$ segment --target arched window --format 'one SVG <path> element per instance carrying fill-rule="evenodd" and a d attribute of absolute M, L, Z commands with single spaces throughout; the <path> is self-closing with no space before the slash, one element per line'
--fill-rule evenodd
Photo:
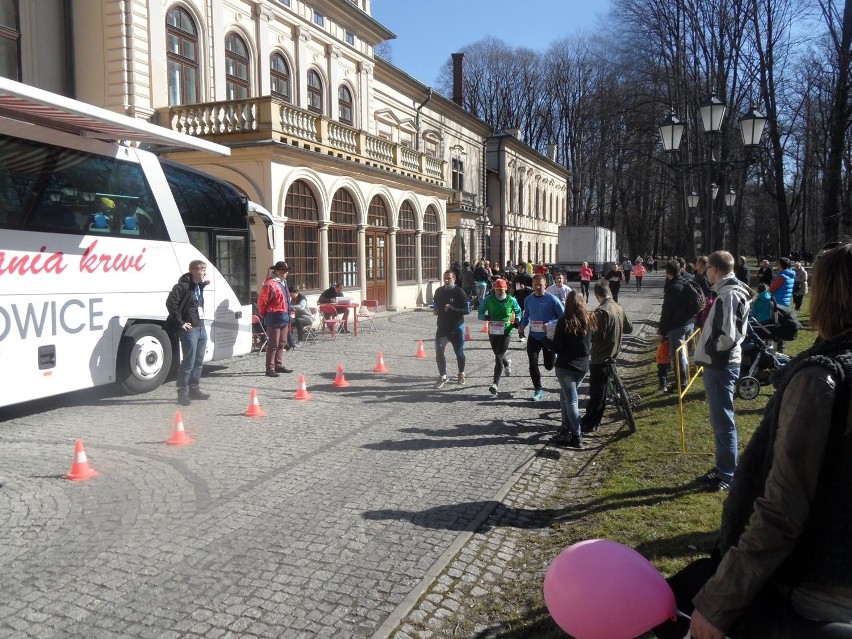
<path fill-rule="evenodd" d="M 374 196 L 370 203 L 368 210 L 368 226 L 372 227 L 387 228 L 388 226 L 388 213 L 383 199 L 378 196 Z"/>
<path fill-rule="evenodd" d="M 305 290 L 320 290 L 319 259 L 319 224 L 318 205 L 313 193 L 308 184 L 301 180 L 296 180 L 289 189 L 285 201 L 285 214 L 288 218 L 284 231 L 284 252 L 291 270 L 290 282 Z"/>
<path fill-rule="evenodd" d="M 226 39 L 225 65 L 226 75 L 226 96 L 227 100 L 242 99 L 247 99 L 250 93 L 249 56 L 245 42 L 237 35 L 232 33 Z"/>
<path fill-rule="evenodd" d="M 167 57 L 169 106 L 189 104 L 199 103 L 199 78 L 200 74 L 199 59 L 198 33 L 194 22 L 187 11 L 179 7 L 175 7 L 168 12 L 166 29 L 167 33 Z"/>
<path fill-rule="evenodd" d="M 523 178 L 519 179 L 518 204 L 518 215 L 524 215 L 524 183 Z"/>
<path fill-rule="evenodd" d="M 353 126 L 353 105 L 352 94 L 348 87 L 344 85 L 340 85 L 338 92 L 338 98 L 339 118 L 340 122 L 348 125 Z"/>
<path fill-rule="evenodd" d="M 313 70 L 309 70 L 307 76 L 308 110 L 323 114 L 323 87 L 321 79 L 318 73 Z"/>
<path fill-rule="evenodd" d="M 357 214 L 354 202 L 350 194 L 345 189 L 339 189 L 334 195 L 331 206 L 331 222 L 328 232 L 328 241 L 329 253 L 328 260 L 330 281 L 342 283 L 346 288 L 359 285 L 357 274 Z"/>
<path fill-rule="evenodd" d="M 416 280 L 416 262 L 415 213 L 410 203 L 406 200 L 401 206 L 399 212 L 399 229 L 396 235 L 396 265 L 398 282 L 411 282 Z"/>
<path fill-rule="evenodd" d="M 291 102 L 290 77 L 289 65 L 283 55 L 274 52 L 270 58 L 270 77 L 271 93 L 287 102 Z"/>
<path fill-rule="evenodd" d="M 425 212 L 423 224 L 423 232 L 421 235 L 421 254 L 423 274 L 423 280 L 439 280 L 439 233 L 438 218 L 434 207 L 430 205 Z"/>

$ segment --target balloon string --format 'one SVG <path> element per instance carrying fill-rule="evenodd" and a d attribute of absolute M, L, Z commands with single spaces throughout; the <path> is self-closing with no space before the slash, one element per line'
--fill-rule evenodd
<path fill-rule="evenodd" d="M 691 616 L 679 610 L 676 611 L 676 612 L 678 616 L 691 620 Z M 691 635 L 688 631 L 687 634 L 681 639 L 691 639 Z M 725 634 L 724 639 L 732 639 L 726 635 Z"/>

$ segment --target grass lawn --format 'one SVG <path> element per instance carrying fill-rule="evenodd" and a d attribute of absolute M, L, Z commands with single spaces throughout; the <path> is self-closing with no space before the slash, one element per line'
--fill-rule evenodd
<path fill-rule="evenodd" d="M 657 393 L 654 344 L 649 343 L 639 365 L 631 368 L 621 367 L 631 391 L 641 394 L 642 404 L 637 414 L 637 432 L 629 436 L 616 436 L 595 459 L 601 481 L 591 498 L 582 499 L 577 509 L 556 520 L 546 534 L 532 538 L 524 550 L 526 578 L 516 582 L 517 591 L 507 598 L 513 605 L 490 611 L 493 619 L 502 619 L 506 629 L 492 637 L 517 638 L 562 638 L 566 636 L 549 617 L 542 596 L 543 571 L 561 550 L 579 541 L 597 538 L 614 540 L 635 548 L 653 563 L 664 576 L 670 576 L 694 559 L 708 554 L 717 539 L 722 506 L 726 493 L 703 493 L 696 478 L 714 465 L 714 447 L 701 378 L 696 380 L 684 401 L 686 454 L 681 452 L 681 432 L 677 397 Z M 773 388 L 763 385 L 759 397 L 751 401 L 736 399 L 735 404 L 740 450 L 744 448 L 759 423 Z M 809 295 L 798 316 L 803 326 L 796 341 L 787 343 L 786 353 L 793 356 L 812 345 L 817 335 L 809 327 Z M 558 509 L 566 506 L 555 498 L 547 507 Z M 627 433 L 625 426 L 617 435 Z"/>

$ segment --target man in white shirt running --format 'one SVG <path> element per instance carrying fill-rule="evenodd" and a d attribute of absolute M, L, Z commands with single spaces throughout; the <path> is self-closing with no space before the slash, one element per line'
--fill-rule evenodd
<path fill-rule="evenodd" d="M 554 277 L 556 283 L 546 288 L 546 292 L 550 293 L 556 296 L 564 306 L 566 298 L 572 289 L 565 283 L 565 276 L 563 272 L 557 272 Z"/>

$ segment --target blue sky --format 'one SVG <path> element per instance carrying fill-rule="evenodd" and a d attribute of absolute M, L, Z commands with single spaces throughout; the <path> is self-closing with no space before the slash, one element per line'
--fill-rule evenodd
<path fill-rule="evenodd" d="M 526 47 L 538 51 L 543 50 L 552 42 L 563 37 L 595 31 L 598 24 L 598 17 L 606 14 L 609 4 L 606 0 L 528 0 L 520 3 L 516 0 L 372 0 L 372 17 L 398 36 L 391 43 L 391 63 L 428 86 L 434 86 L 441 67 L 451 54 L 464 46 L 488 36 L 497 37 L 513 47 Z"/>

